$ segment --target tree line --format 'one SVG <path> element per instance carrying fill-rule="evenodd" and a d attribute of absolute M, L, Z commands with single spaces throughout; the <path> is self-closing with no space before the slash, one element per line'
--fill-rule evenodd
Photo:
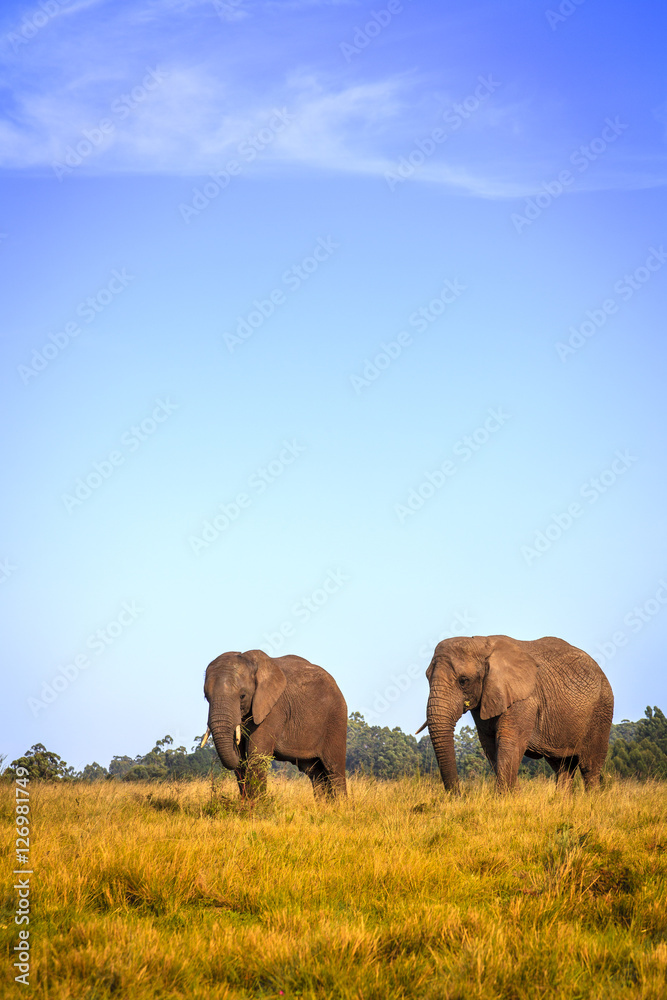
<path fill-rule="evenodd" d="M 6 777 L 15 777 L 17 767 L 26 768 L 30 778 L 61 781 L 95 781 L 100 780 L 147 781 L 188 780 L 217 774 L 223 771 L 212 741 L 200 749 L 200 735 L 189 752 L 185 746 L 174 747 L 172 737 L 167 735 L 146 753 L 135 757 L 114 756 L 107 769 L 95 761 L 77 772 L 59 756 L 38 743 L 3 770 Z M 438 774 L 437 763 L 429 735 L 418 740 L 400 729 L 368 725 L 359 712 L 353 712 L 348 719 L 347 771 L 352 774 L 361 774 L 384 780 L 408 776 Z M 625 720 L 612 727 L 605 772 L 625 778 L 667 780 L 667 719 L 660 709 L 647 707 L 644 718 L 636 722 Z M 464 726 L 454 736 L 457 767 L 461 779 L 472 779 L 491 774 L 491 768 L 484 754 L 475 727 Z M 539 775 L 552 776 L 553 772 L 544 760 L 531 760 L 524 757 L 519 774 L 530 779 Z M 296 778 L 300 775 L 293 765 L 274 761 L 271 766 L 275 772 Z"/>

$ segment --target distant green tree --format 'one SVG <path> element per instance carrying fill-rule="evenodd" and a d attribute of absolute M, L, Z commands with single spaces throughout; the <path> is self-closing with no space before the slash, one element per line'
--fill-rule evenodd
<path fill-rule="evenodd" d="M 294 780 L 302 778 L 308 780 L 305 774 L 299 771 L 297 767 L 290 762 L 278 761 L 274 759 L 271 762 L 271 771 L 274 775 L 282 777 L 289 780 Z"/>
<path fill-rule="evenodd" d="M 483 752 L 476 729 L 469 726 L 463 726 L 459 732 L 455 732 L 453 738 L 457 771 L 460 778 L 471 778 L 488 773 L 490 769 L 486 758 Z M 436 756 L 433 748 L 430 736 L 426 735 L 419 740 L 418 747 L 421 773 L 439 775 L 439 769 Z"/>
<path fill-rule="evenodd" d="M 378 778 L 387 779 L 417 773 L 420 761 L 416 740 L 414 736 L 406 734 L 398 727 L 391 729 L 387 727 L 368 726 L 359 712 L 353 712 L 348 719 L 348 740 L 346 762 L 346 769 L 353 773 L 368 774 Z"/>
<path fill-rule="evenodd" d="M 607 760 L 608 766 L 622 777 L 631 777 L 641 780 L 649 778 L 667 780 L 667 720 L 659 708 L 646 706 L 645 718 L 634 724 L 635 728 L 633 739 L 617 738 L 611 747 Z"/>
<path fill-rule="evenodd" d="M 635 738 L 640 740 L 644 739 L 648 739 L 658 747 L 663 755 L 667 756 L 667 719 L 661 710 L 655 705 L 652 711 L 648 705 L 645 711 L 646 718 L 639 721 Z"/>
<path fill-rule="evenodd" d="M 417 745 L 417 749 L 419 757 L 419 769 L 420 773 L 426 775 L 428 774 L 439 775 L 439 770 L 437 760 L 430 736 L 427 734 L 420 738 Z"/>
<path fill-rule="evenodd" d="M 346 766 L 348 771 L 388 779 L 415 774 L 439 774 L 438 767 L 429 734 L 419 740 L 397 728 L 369 726 L 359 711 L 349 715 Z M 114 756 L 107 771 L 95 762 L 75 776 L 86 780 L 96 780 L 106 777 L 130 781 L 164 781 L 205 777 L 222 769 L 212 740 L 202 750 L 198 736 L 190 752 L 183 746 L 173 748 L 173 738 L 167 735 L 156 743 L 150 751 L 136 757 Z M 612 727 L 608 767 L 621 776 L 667 778 L 667 720 L 658 707 L 646 710 L 646 717 L 638 722 L 626 720 Z M 476 729 L 471 726 L 464 726 L 453 736 L 458 775 L 465 780 L 491 774 L 491 768 L 483 752 Z M 13 762 L 6 774 L 13 773 L 13 766 L 27 766 L 32 759 L 32 773 L 56 775 L 61 779 L 75 777 L 73 770 L 38 743 L 25 757 Z M 552 776 L 552 771 L 545 761 L 524 757 L 518 774 L 529 779 L 541 774 Z M 291 764 L 273 761 L 274 771 L 296 779 L 300 773 Z"/>
<path fill-rule="evenodd" d="M 213 744 L 210 740 L 205 748 L 200 748 L 201 737 L 197 737 L 192 752 L 188 753 L 185 746 L 173 747 L 173 739 L 169 734 L 157 741 L 151 750 L 134 758 L 126 756 L 114 756 L 109 766 L 109 777 L 129 781 L 159 781 L 188 779 L 208 776 L 212 770 L 216 772 L 222 769 Z"/>
<path fill-rule="evenodd" d="M 418 742 L 413 736 L 404 733 L 397 727 L 393 729 L 368 726 L 359 712 L 353 712 L 348 719 L 348 741 L 347 770 L 385 778 L 417 773 L 439 775 L 439 768 L 430 736 L 425 734 Z M 476 728 L 464 725 L 459 732 L 454 734 L 454 748 L 459 777 L 463 779 L 474 778 L 491 773 L 491 768 L 482 749 Z"/>
<path fill-rule="evenodd" d="M 94 762 L 85 766 L 82 771 L 76 776 L 82 780 L 89 781 L 103 780 L 109 777 L 109 773 L 107 769 L 103 767 L 97 762 Z"/>
<path fill-rule="evenodd" d="M 172 737 L 167 735 L 162 740 L 158 740 L 153 748 L 147 754 L 137 757 L 133 766 L 122 775 L 124 781 L 155 780 L 166 779 L 169 775 L 169 769 L 167 765 L 167 755 L 169 751 L 164 748 L 173 743 Z M 185 754 L 185 747 L 180 748 Z"/>
<path fill-rule="evenodd" d="M 459 776 L 463 778 L 475 778 L 491 773 L 491 768 L 483 751 L 476 728 L 469 726 L 462 726 L 460 731 L 454 735 L 455 751 Z"/>
<path fill-rule="evenodd" d="M 555 778 L 555 774 L 548 763 L 542 758 L 537 760 L 524 756 L 521 762 L 518 773 L 520 777 L 531 779 L 541 775 L 548 778 Z"/>
<path fill-rule="evenodd" d="M 622 739 L 630 743 L 634 738 L 636 734 L 637 728 L 640 724 L 639 722 L 633 722 L 624 718 L 619 724 L 612 724 L 610 733 L 609 742 L 611 747 L 618 739 Z"/>
<path fill-rule="evenodd" d="M 201 736 L 195 738 L 195 742 L 189 755 L 187 755 L 187 766 L 188 774 L 194 777 L 207 777 L 212 773 L 220 773 L 223 769 L 212 739 L 209 740 L 204 748 L 200 748 Z"/>
<path fill-rule="evenodd" d="M 39 743 L 32 746 L 23 757 L 13 761 L 5 770 L 5 774 L 12 777 L 16 777 L 16 768 L 21 767 L 27 769 L 29 778 L 54 781 L 70 780 L 75 777 L 74 769 L 68 765 L 58 754 L 47 750 L 43 744 Z"/>
<path fill-rule="evenodd" d="M 471 726 L 462 726 L 459 732 L 454 733 L 454 748 L 458 774 L 461 779 L 473 779 L 479 777 L 492 775 L 492 769 L 482 748 L 476 728 Z M 419 757 L 419 769 L 422 774 L 440 774 L 437 761 L 430 737 L 427 735 L 421 738 L 417 746 Z M 524 756 L 519 771 L 520 776 L 530 779 L 542 774 L 548 777 L 553 776 L 553 772 L 545 760 L 534 760 Z"/>
<path fill-rule="evenodd" d="M 134 766 L 134 759 L 127 756 L 119 756 L 115 755 L 109 765 L 109 775 L 113 778 L 121 778 Z"/>

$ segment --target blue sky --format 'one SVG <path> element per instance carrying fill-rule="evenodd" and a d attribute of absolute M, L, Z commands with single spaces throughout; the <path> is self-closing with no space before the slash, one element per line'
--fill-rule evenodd
<path fill-rule="evenodd" d="M 667 125 L 662 6 L 571 4 L 418 2 L 112 2 L 5 3 L 0 22 L 3 199 L 0 246 L 5 280 L 1 378 L 6 420 L 0 591 L 7 658 L 2 751 L 11 759 L 39 740 L 76 766 L 144 751 L 167 731 L 187 747 L 206 726 L 203 669 L 219 652 L 257 647 L 303 655 L 334 673 L 352 710 L 364 711 L 369 721 L 413 731 L 423 722 L 428 688 L 424 675 L 434 643 L 447 634 L 559 635 L 600 659 L 616 693 L 616 719 L 641 717 L 647 704 L 665 706 L 664 653 L 667 619 L 664 423 Z"/>

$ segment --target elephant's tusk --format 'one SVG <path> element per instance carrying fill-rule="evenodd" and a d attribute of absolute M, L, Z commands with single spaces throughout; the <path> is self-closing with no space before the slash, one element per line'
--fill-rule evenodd
<path fill-rule="evenodd" d="M 204 735 L 200 744 L 200 749 L 204 747 L 206 744 L 210 735 L 210 731 L 209 727 L 207 727 L 205 735 Z"/>
<path fill-rule="evenodd" d="M 241 740 L 241 726 L 237 725 L 235 732 L 235 738 L 237 745 L 240 744 Z"/>
<path fill-rule="evenodd" d="M 415 735 L 419 733 L 428 726 L 428 722 L 425 722 L 416 732 Z"/>

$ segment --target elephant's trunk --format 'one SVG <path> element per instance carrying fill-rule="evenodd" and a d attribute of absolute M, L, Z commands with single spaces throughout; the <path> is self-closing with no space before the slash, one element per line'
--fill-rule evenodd
<path fill-rule="evenodd" d="M 446 789 L 453 791 L 457 790 L 459 785 L 454 746 L 454 728 L 463 713 L 452 707 L 451 700 L 445 697 L 437 690 L 432 689 L 429 698 L 427 706 L 427 717 L 429 733 L 438 763 L 441 776 Z"/>
<path fill-rule="evenodd" d="M 230 770 L 235 770 L 239 765 L 240 759 L 235 738 L 235 734 L 241 721 L 239 712 L 237 717 L 230 711 L 218 706 L 211 706 L 208 723 L 218 755 L 223 766 Z"/>

